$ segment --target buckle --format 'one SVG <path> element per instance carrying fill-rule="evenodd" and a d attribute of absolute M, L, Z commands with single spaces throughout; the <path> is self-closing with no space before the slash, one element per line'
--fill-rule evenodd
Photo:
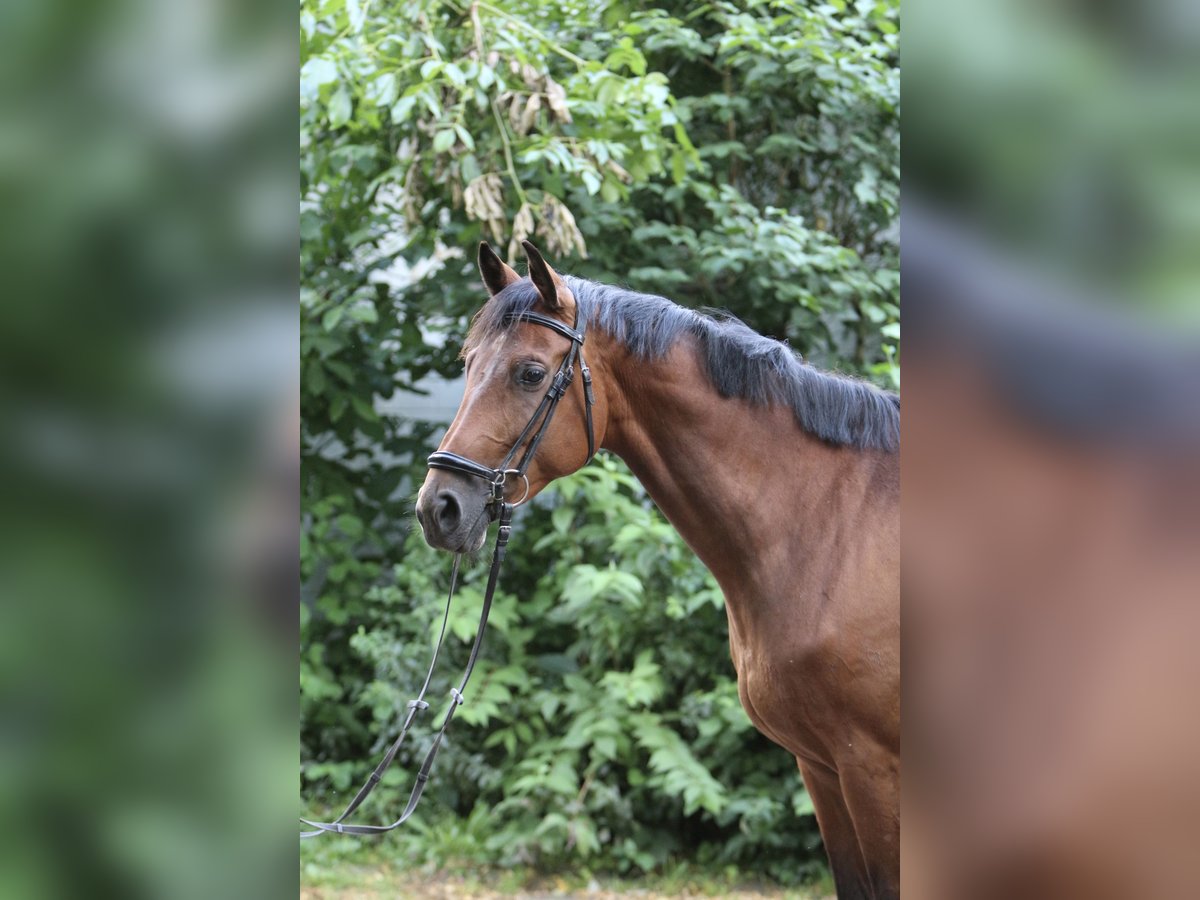
<path fill-rule="evenodd" d="M 581 359 L 580 364 L 581 373 L 583 380 L 586 400 L 589 405 L 593 405 L 595 401 L 594 398 L 592 381 L 590 369 Z"/>
<path fill-rule="evenodd" d="M 560 369 L 556 374 L 547 394 L 551 399 L 557 399 L 563 395 L 570 382 L 572 375 L 566 373 Z"/>

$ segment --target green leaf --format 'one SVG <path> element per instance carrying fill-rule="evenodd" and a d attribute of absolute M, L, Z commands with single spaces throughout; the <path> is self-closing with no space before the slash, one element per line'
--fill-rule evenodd
<path fill-rule="evenodd" d="M 301 68 L 300 77 L 302 85 L 307 84 L 317 87 L 337 81 L 338 77 L 338 70 L 336 64 L 331 60 L 320 57 L 316 57 L 308 59 Z"/>
<path fill-rule="evenodd" d="M 470 152 L 475 150 L 475 142 L 473 136 L 461 125 L 455 124 L 454 130 L 460 140 Z"/>
<path fill-rule="evenodd" d="M 801 788 L 792 795 L 792 804 L 793 812 L 798 816 L 815 815 L 815 808 L 813 804 L 812 799 L 805 788 L 802 785 Z"/>
<path fill-rule="evenodd" d="M 478 160 L 474 155 L 466 154 L 459 158 L 460 173 L 464 183 L 469 183 L 479 177 L 482 173 Z"/>
<path fill-rule="evenodd" d="M 680 184 L 684 182 L 687 168 L 685 158 L 683 152 L 676 151 L 672 154 L 671 161 L 672 176 L 676 184 Z"/>
<path fill-rule="evenodd" d="M 365 20 L 365 11 L 360 3 L 360 0 L 344 0 L 347 12 L 349 25 L 352 32 L 357 33 L 361 31 Z"/>
<path fill-rule="evenodd" d="M 611 178 L 606 178 L 602 184 L 600 190 L 601 198 L 607 203 L 614 204 L 620 201 L 621 197 L 621 190 L 617 183 Z"/>
<path fill-rule="evenodd" d="M 362 536 L 363 530 L 363 524 L 359 518 L 349 514 L 343 514 L 337 517 L 336 522 L 338 528 L 345 536 L 351 539 L 356 539 Z"/>
<path fill-rule="evenodd" d="M 455 143 L 456 139 L 456 132 L 451 129 L 438 131 L 434 138 L 432 147 L 435 153 L 444 153 L 450 149 Z"/>
<path fill-rule="evenodd" d="M 466 78 L 461 68 L 453 62 L 447 62 L 442 71 L 455 86 L 460 88 L 466 86 Z"/>
<path fill-rule="evenodd" d="M 305 373 L 304 386 L 307 392 L 317 395 L 321 395 L 325 393 L 327 383 L 324 369 L 319 362 L 305 366 Z"/>
<path fill-rule="evenodd" d="M 378 415 L 372 404 L 366 399 L 358 395 L 350 395 L 351 404 L 357 414 L 363 419 L 369 421 L 377 421 Z"/>
<path fill-rule="evenodd" d="M 569 760 L 561 757 L 543 780 L 543 785 L 550 790 L 565 795 L 573 795 L 579 790 L 578 779 Z"/>
<path fill-rule="evenodd" d="M 395 72 L 387 72 L 378 77 L 372 84 L 372 91 L 375 104 L 379 107 L 390 107 L 396 102 L 399 91 L 399 81 Z"/>
<path fill-rule="evenodd" d="M 321 221 L 318 215 L 310 211 L 304 211 L 300 217 L 300 235 L 302 240 L 309 241 L 315 241 L 321 238 L 322 232 Z"/>
<path fill-rule="evenodd" d="M 568 531 L 575 515 L 575 509 L 565 504 L 554 509 L 551 513 L 551 522 L 555 532 L 561 535 L 565 535 Z"/>
<path fill-rule="evenodd" d="M 359 304 L 352 307 L 349 312 L 350 318 L 361 323 L 368 324 L 374 324 L 378 322 L 378 313 L 376 309 L 372 304 Z"/>
<path fill-rule="evenodd" d="M 352 102 L 348 88 L 342 84 L 335 92 L 329 102 L 328 111 L 330 126 L 335 129 L 342 127 L 349 122 L 352 112 Z"/>
<path fill-rule="evenodd" d="M 402 124 L 408 120 L 418 99 L 414 96 L 409 96 L 400 98 L 393 106 L 390 111 L 390 118 L 396 124 Z"/>
<path fill-rule="evenodd" d="M 346 394 L 337 394 L 330 403 L 330 416 L 333 422 L 338 422 L 344 414 L 348 405 L 348 399 Z"/>

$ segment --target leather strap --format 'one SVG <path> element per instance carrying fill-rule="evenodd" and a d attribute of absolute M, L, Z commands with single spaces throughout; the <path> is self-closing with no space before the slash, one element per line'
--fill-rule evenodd
<path fill-rule="evenodd" d="M 479 621 L 469 658 L 458 686 L 450 691 L 451 699 L 438 732 L 433 739 L 418 773 L 407 804 L 397 820 L 387 825 L 369 825 L 347 824 L 344 820 L 353 813 L 374 788 L 394 758 L 417 710 L 427 708 L 428 704 L 423 701 L 445 634 L 450 605 L 456 584 L 460 557 L 456 555 L 452 576 L 451 588 L 441 632 L 425 682 L 417 699 L 409 703 L 409 714 L 400 736 L 345 811 L 333 822 L 319 822 L 301 818 L 301 822 L 314 830 L 300 832 L 301 839 L 314 837 L 328 832 L 361 835 L 383 834 L 399 827 L 414 813 L 430 779 L 433 765 L 455 713 L 465 700 L 464 693 L 478 658 L 511 531 L 512 504 L 503 504 L 499 517 L 499 527 Z"/>
<path fill-rule="evenodd" d="M 577 330 L 568 326 L 559 320 L 534 312 L 525 312 L 523 313 L 508 313 L 502 318 L 505 324 L 515 321 L 523 321 L 535 323 L 551 329 L 561 334 L 581 347 L 584 342 L 584 333 L 582 329 Z M 578 314 L 575 322 L 578 324 Z"/>
<path fill-rule="evenodd" d="M 491 468 L 449 451 L 436 451 L 428 457 L 427 462 L 428 467 L 461 472 L 490 480 L 494 477 L 495 473 Z"/>
<path fill-rule="evenodd" d="M 579 362 L 584 391 L 588 452 L 587 463 L 595 454 L 593 415 L 594 396 L 590 370 L 583 358 L 584 330 L 580 328 L 577 309 L 575 329 L 555 319 L 533 312 L 508 314 L 503 321 L 526 321 L 549 328 L 570 340 L 571 345 L 542 400 L 501 464 L 493 468 L 453 452 L 438 450 L 428 457 L 428 467 L 453 471 L 484 479 L 491 485 L 492 496 L 488 506 L 489 517 L 500 521 L 480 617 L 470 655 L 458 687 L 450 689 L 451 699 L 440 727 L 429 747 L 405 806 L 398 819 L 387 825 L 361 825 L 345 822 L 361 805 L 374 789 L 395 758 L 417 714 L 430 706 L 424 699 L 445 637 L 450 608 L 456 588 L 461 556 L 455 556 L 445 611 L 438 640 L 422 687 L 416 698 L 408 702 L 408 713 L 399 735 L 346 809 L 333 822 L 300 821 L 313 830 L 300 832 L 300 838 L 312 838 L 328 832 L 362 835 L 382 834 L 398 828 L 414 813 L 430 779 L 433 765 L 455 713 L 464 700 L 464 692 L 477 661 L 511 531 L 511 521 L 514 505 L 504 500 L 508 475 L 524 476 L 548 428 L 558 404 L 573 382 L 575 362 Z M 527 440 L 527 445 L 516 468 L 510 468 L 512 462 Z"/>

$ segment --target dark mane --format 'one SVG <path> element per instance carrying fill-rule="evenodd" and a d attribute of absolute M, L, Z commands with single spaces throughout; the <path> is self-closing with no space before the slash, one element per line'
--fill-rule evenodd
<path fill-rule="evenodd" d="M 588 328 L 599 328 L 620 341 L 642 360 L 660 359 L 683 335 L 695 338 L 705 358 L 708 377 L 721 396 L 742 398 L 759 405 L 782 404 L 791 408 L 801 429 L 831 444 L 862 449 L 899 450 L 899 396 L 862 381 L 820 371 L 807 364 L 785 344 L 758 334 L 735 318 L 715 318 L 678 305 L 666 299 L 564 275 Z M 532 310 L 539 296 L 529 279 L 522 279 L 497 294 L 478 314 L 467 337 L 467 348 L 492 334 L 505 330 L 504 315 Z"/>

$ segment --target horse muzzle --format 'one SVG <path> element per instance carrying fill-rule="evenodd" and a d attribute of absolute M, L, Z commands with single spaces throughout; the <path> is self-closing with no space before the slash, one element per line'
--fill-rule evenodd
<path fill-rule="evenodd" d="M 416 514 L 427 543 L 433 548 L 457 553 L 476 552 L 484 543 L 489 522 L 487 505 L 490 498 L 488 492 L 474 484 L 464 487 L 454 483 L 454 478 L 430 477 L 422 487 L 416 506 Z"/>

